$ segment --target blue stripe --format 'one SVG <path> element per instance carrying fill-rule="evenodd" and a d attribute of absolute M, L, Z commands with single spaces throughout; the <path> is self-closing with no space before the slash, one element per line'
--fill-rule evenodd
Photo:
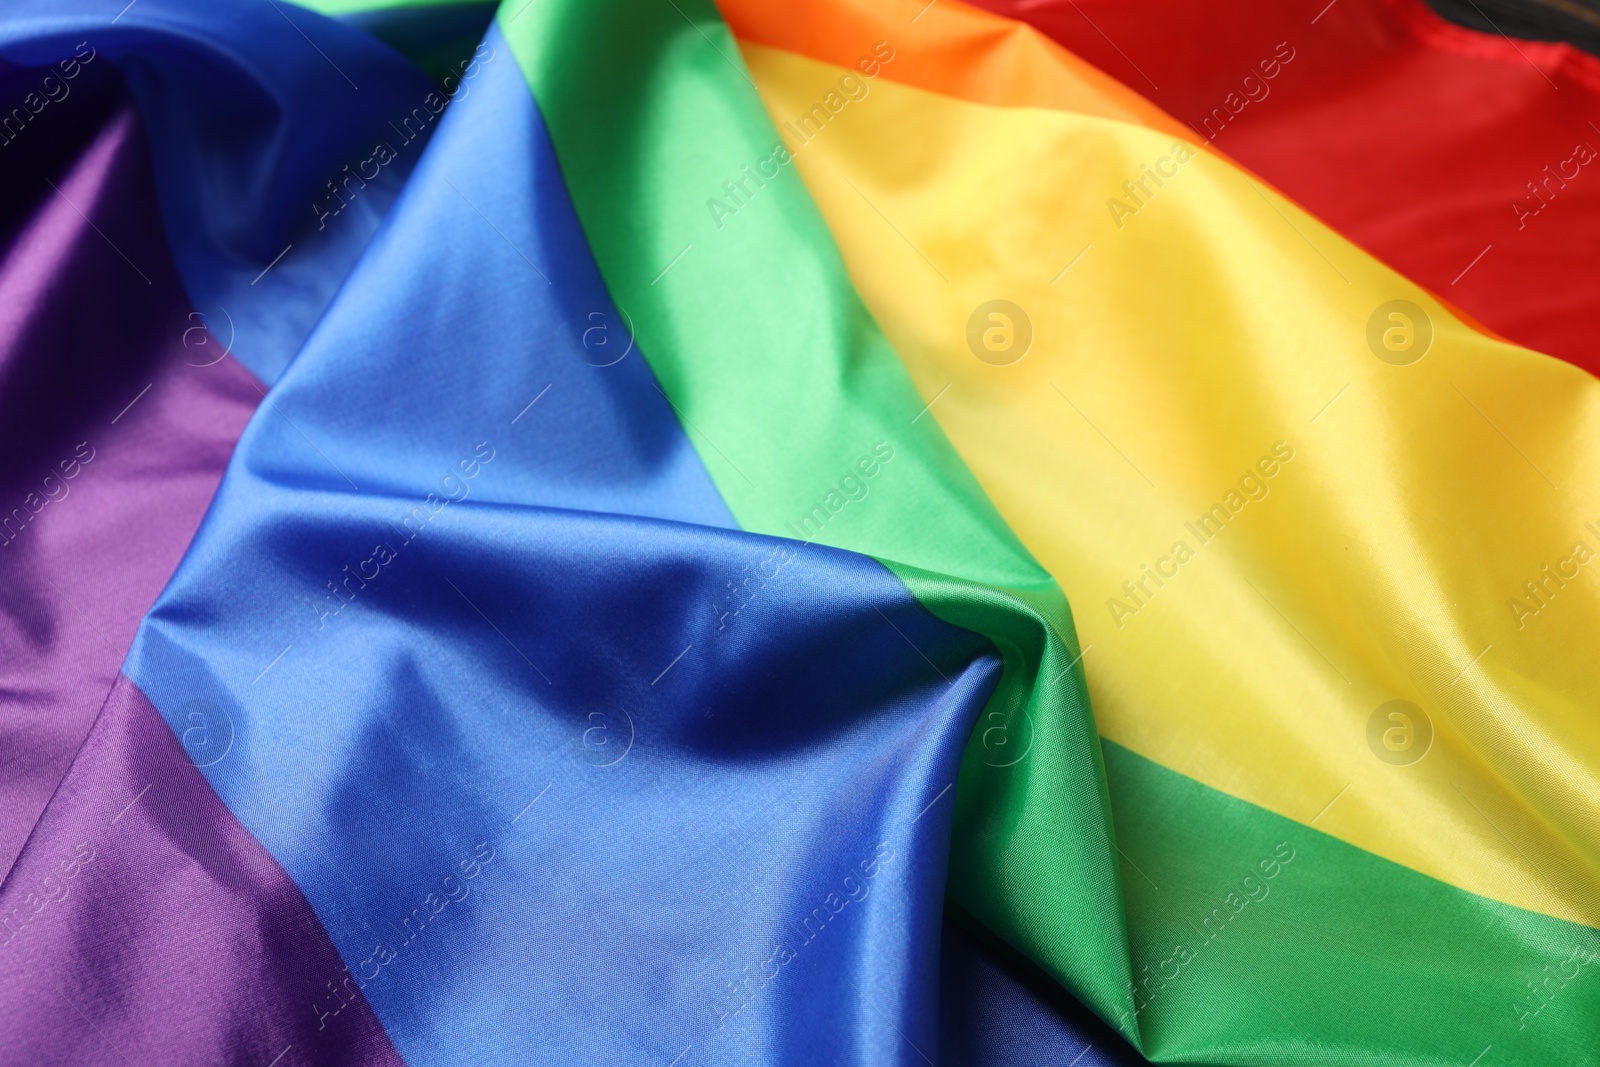
<path fill-rule="evenodd" d="M 176 265 L 201 321 L 263 382 L 272 382 L 301 346 L 381 221 L 432 132 L 431 82 L 413 65 L 360 29 L 277 0 L 199 3 L 187 0 L 73 0 L 11 0 L 0 22 L 0 59 L 24 66 L 56 67 L 55 101 L 44 103 L 16 137 L 48 137 L 55 110 L 78 106 L 64 72 L 81 73 L 83 62 L 115 64 L 134 94 L 151 147 L 162 218 Z M 364 167 L 380 137 L 398 141 L 390 126 L 410 117 L 412 138 L 388 165 Z"/>
<path fill-rule="evenodd" d="M 932 619 L 881 565 L 858 555 L 739 532 L 637 351 L 609 364 L 628 340 L 585 246 L 540 118 L 496 28 L 486 58 L 345 288 L 246 432 L 201 535 L 141 630 L 126 668 L 181 735 L 194 722 L 218 723 L 200 745 L 210 782 L 303 889 L 402 1054 L 413 1064 L 921 1063 L 937 1045 L 940 921 L 956 770 L 970 730 L 1000 671 L 985 640 Z M 333 993 L 313 1007 L 327 1027 L 341 1025 Z"/>

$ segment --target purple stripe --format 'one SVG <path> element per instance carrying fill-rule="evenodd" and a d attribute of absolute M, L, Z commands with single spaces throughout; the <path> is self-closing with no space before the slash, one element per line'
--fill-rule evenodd
<path fill-rule="evenodd" d="M 94 84 L 87 70 L 73 95 L 41 113 L 22 135 L 2 147 L 0 230 L 9 239 L 0 259 L 0 872 L 7 870 L 69 764 L 114 680 L 136 626 L 175 567 L 205 512 L 239 434 L 262 395 L 252 376 L 230 357 L 205 367 L 223 348 L 195 319 L 170 260 L 160 222 L 144 137 L 110 68 Z M 0 106 L 37 89 L 38 73 L 22 71 L 0 81 Z"/>
<path fill-rule="evenodd" d="M 350 1004 L 321 1027 L 312 1003 L 330 1000 L 329 979 L 343 974 L 343 964 L 304 896 L 277 863 L 221 802 L 142 692 L 121 677 L 0 892 L 0 1063 L 44 1067 L 56 1064 L 257 1064 L 402 1064 L 354 982 L 339 991 Z"/>

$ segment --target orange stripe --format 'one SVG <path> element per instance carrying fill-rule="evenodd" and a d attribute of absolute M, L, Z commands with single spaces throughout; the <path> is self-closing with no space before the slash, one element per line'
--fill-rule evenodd
<path fill-rule="evenodd" d="M 1217 156 L 1264 188 L 1304 208 L 1275 184 L 1233 158 L 1133 90 L 1055 43 L 1026 24 L 951 0 L 939 0 L 922 7 L 919 0 L 799 0 L 781 7 L 764 0 L 715 0 L 739 41 L 774 48 L 864 73 L 871 69 L 874 45 L 886 41 L 894 50 L 892 61 L 878 64 L 874 76 L 970 102 L 1006 107 L 1036 107 L 1107 118 L 1160 131 Z M 1471 329 L 1493 340 L 1514 343 L 1437 293 L 1427 290 Z"/>
<path fill-rule="evenodd" d="M 950 0 L 940 0 L 919 10 L 920 2 L 885 3 L 868 0 L 801 0 L 779 6 L 767 0 L 717 0 L 725 18 L 739 40 L 789 51 L 853 70 L 871 57 L 875 43 L 886 42 L 895 50 L 893 60 L 880 66 L 880 75 L 900 83 L 978 103 L 1012 107 L 1031 106 L 1076 112 L 1141 125 L 1194 142 L 1193 132 L 1130 89 L 1021 23 Z"/>

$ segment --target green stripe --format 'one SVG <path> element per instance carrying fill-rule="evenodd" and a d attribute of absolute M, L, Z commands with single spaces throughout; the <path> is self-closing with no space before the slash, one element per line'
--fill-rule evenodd
<path fill-rule="evenodd" d="M 297 5 L 329 16 L 343 18 L 367 31 L 413 62 L 436 83 L 451 93 L 457 91 L 456 80 L 460 79 L 496 12 L 496 0 L 307 0 L 299 0 Z"/>
<path fill-rule="evenodd" d="M 1483 1055 L 1478 1067 L 1583 1067 L 1600 1063 L 1600 935 L 1591 929 L 1472 895 L 1178 774 L 1110 742 L 1104 742 L 1119 844 L 1128 858 L 1127 905 L 1137 974 L 1159 974 L 1180 947 L 1193 954 L 1185 966 L 1169 963 L 1139 1018 L 1148 1055 L 1163 1061 L 1188 1063 L 1335 1064 L 1370 1067 L 1428 1064 L 1464 1066 Z M 1281 842 L 1293 850 L 1293 860 L 1265 876 Z M 1575 950 L 1596 960 L 1566 967 L 1570 980 L 1561 979 L 1562 964 Z"/>
<path fill-rule="evenodd" d="M 1005 674 L 963 759 L 949 889 L 957 903 L 1164 1062 L 1465 1065 L 1489 1047 L 1478 1067 L 1596 1063 L 1596 1052 L 1570 1046 L 1600 1015 L 1600 962 L 1549 996 L 1544 1011 L 1521 1028 L 1513 1006 L 1593 931 L 1477 898 L 1190 780 L 1108 744 L 1121 858 L 1110 842 L 1108 796 L 1069 613 L 1058 589 L 1015 539 L 940 430 L 851 285 L 826 225 L 792 167 L 784 167 L 719 227 L 706 202 L 771 153 L 778 140 L 727 29 L 709 3 L 684 0 L 545 0 L 500 21 L 545 116 L 580 217 L 608 286 L 733 513 L 748 530 L 795 536 L 798 520 L 820 501 L 827 520 L 816 540 L 881 559 L 935 616 L 989 636 L 1004 655 Z M 896 449 L 863 498 L 827 513 L 827 492 L 880 440 Z M 1194 954 L 1142 1013 L 1129 981 L 1167 966 L 1180 945 Z M 1211 914 L 1231 893 L 1263 892 L 1267 895 L 1227 918 Z M 1265 880 L 1279 841 L 1296 851 Z M 1028 752 L 1014 767 L 994 767 L 1016 746 Z"/>
<path fill-rule="evenodd" d="M 828 519 L 816 540 L 883 560 L 933 615 L 991 637 L 1004 655 L 1003 677 L 967 752 L 959 781 L 951 890 L 970 912 L 1012 943 L 1071 945 L 1045 962 L 1055 978 L 1112 1016 L 1125 1005 L 1128 960 L 1103 774 L 1070 618 L 1061 591 L 1014 537 L 943 434 L 853 287 L 826 224 L 791 165 L 718 228 L 707 203 L 727 182 L 771 156 L 779 138 L 749 80 L 733 37 L 708 0 L 541 0 L 515 21 L 503 10 L 499 19 L 542 109 L 578 212 L 612 296 L 633 320 L 639 344 L 738 521 L 749 531 L 796 536 L 799 520 L 820 502 Z M 828 494 L 878 441 L 896 450 L 861 498 L 827 514 Z M 1025 741 L 1031 745 L 1022 763 L 1005 769 L 988 766 Z M 1077 859 L 1061 863 L 1064 841 Z"/>

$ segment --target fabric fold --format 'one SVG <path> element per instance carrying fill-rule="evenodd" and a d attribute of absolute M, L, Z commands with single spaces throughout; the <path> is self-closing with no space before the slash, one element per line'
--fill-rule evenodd
<path fill-rule="evenodd" d="M 612 1063 L 645 1055 L 669 1063 L 826 1062 L 916 1063 L 937 1046 L 938 946 L 954 788 L 963 746 L 1001 668 L 989 641 L 930 616 L 888 569 L 856 553 L 738 530 L 599 280 L 528 91 L 498 32 L 488 35 L 472 95 L 457 102 L 362 262 L 242 438 L 204 529 L 142 629 L 126 667 L 176 732 L 195 708 L 230 722 L 232 745 L 203 771 L 221 797 L 301 888 L 400 1054 L 409 1061 Z"/>

